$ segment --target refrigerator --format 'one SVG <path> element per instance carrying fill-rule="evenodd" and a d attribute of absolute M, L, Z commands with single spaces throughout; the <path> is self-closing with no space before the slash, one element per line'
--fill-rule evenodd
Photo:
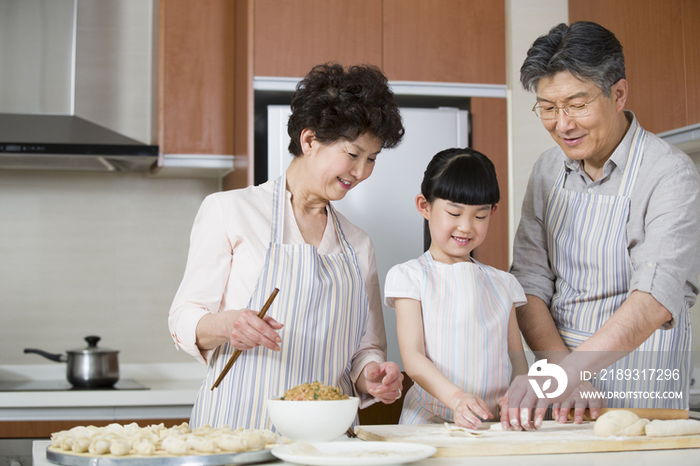
<path fill-rule="evenodd" d="M 386 274 L 392 266 L 419 257 L 423 252 L 423 218 L 415 208 L 415 197 L 419 193 L 424 171 L 434 154 L 444 149 L 454 147 L 467 147 L 469 143 L 469 114 L 467 110 L 452 108 L 400 108 L 406 134 L 398 148 L 384 150 L 378 155 L 375 167 L 371 176 L 349 192 L 342 201 L 332 202 L 335 208 L 370 236 L 375 247 L 388 347 L 387 359 L 398 363 L 403 371 L 397 338 L 395 311 L 383 304 L 383 291 Z M 288 151 L 289 137 L 287 133 L 287 121 L 291 111 L 288 105 L 269 105 L 268 110 L 268 179 L 277 179 L 293 159 Z"/>

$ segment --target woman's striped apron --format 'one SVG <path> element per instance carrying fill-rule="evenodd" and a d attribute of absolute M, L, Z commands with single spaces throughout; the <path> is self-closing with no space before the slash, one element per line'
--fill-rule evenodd
<path fill-rule="evenodd" d="M 508 321 L 513 304 L 512 295 L 507 283 L 496 270 L 478 263 L 461 263 L 437 266 L 428 250 L 418 260 L 422 267 L 423 273 L 421 300 L 426 355 L 447 378 L 465 391 L 483 399 L 493 414 L 497 414 L 498 399 L 506 392 L 510 380 L 511 366 L 507 346 Z M 453 411 L 415 383 L 406 395 L 399 424 L 417 424 L 453 421 Z"/>
<path fill-rule="evenodd" d="M 550 194 L 545 216 L 545 223 L 550 263 L 557 278 L 551 309 L 557 328 L 566 346 L 571 350 L 577 347 L 600 328 L 628 297 L 633 268 L 629 254 L 626 227 L 630 209 L 630 199 L 641 163 L 647 133 L 639 126 L 634 136 L 618 196 L 597 195 L 570 191 L 563 188 L 567 171 L 562 170 Z M 604 392 L 616 392 L 617 398 L 607 397 L 608 407 L 651 408 L 687 408 L 688 399 L 657 399 L 643 392 L 687 391 L 690 372 L 691 329 L 687 309 L 679 309 L 676 325 L 672 330 L 658 330 L 635 351 L 599 374 L 607 380 L 593 380 L 594 386 Z M 668 378 L 666 373 L 659 376 L 658 369 L 678 369 Z"/>
<path fill-rule="evenodd" d="M 270 428 L 271 424 L 266 411 L 265 401 L 270 397 L 281 396 L 287 389 L 302 383 L 318 381 L 326 385 L 338 387 L 346 394 L 354 394 L 354 386 L 350 378 L 352 358 L 359 345 L 368 316 L 368 300 L 365 285 L 355 253 L 345 237 L 333 208 L 329 203 L 328 209 L 343 251 L 337 254 L 319 255 L 314 246 L 306 244 L 283 244 L 286 182 L 284 176 L 275 181 L 271 238 L 264 265 L 248 307 L 254 310 L 260 309 L 276 286 L 281 291 L 266 314 L 285 325 L 279 332 L 282 339 L 281 351 L 277 352 L 261 347 L 244 351 L 217 388 L 209 390 L 234 351 L 229 343 L 218 346 L 210 360 L 207 376 L 201 387 L 192 411 L 191 424 L 193 428 L 208 425 L 215 427 L 227 425 L 233 428 Z"/>

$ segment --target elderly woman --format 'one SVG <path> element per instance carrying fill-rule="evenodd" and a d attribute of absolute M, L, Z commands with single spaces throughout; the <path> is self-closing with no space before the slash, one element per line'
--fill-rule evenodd
<path fill-rule="evenodd" d="M 284 176 L 255 187 L 212 194 L 204 200 L 193 226 L 190 249 L 185 274 L 169 314 L 169 328 L 176 345 L 208 366 L 207 378 L 202 385 L 191 415 L 191 426 L 262 428 L 271 426 L 265 411 L 265 400 L 299 384 L 315 381 L 340 388 L 345 394 L 360 395 L 362 408 L 376 400 L 389 404 L 399 398 L 403 378 L 396 363 L 386 361 L 386 341 L 374 251 L 370 238 L 334 209 L 330 201 L 340 200 L 352 189 L 371 175 L 380 150 L 397 146 L 404 132 L 398 107 L 383 74 L 373 66 L 355 66 L 346 70 L 338 64 L 317 65 L 299 84 L 292 100 L 292 114 L 288 124 L 293 160 Z M 242 350 L 242 354 L 216 389 L 210 389 L 235 350 Z M 256 315 L 276 286 L 280 293 L 262 320 Z"/>

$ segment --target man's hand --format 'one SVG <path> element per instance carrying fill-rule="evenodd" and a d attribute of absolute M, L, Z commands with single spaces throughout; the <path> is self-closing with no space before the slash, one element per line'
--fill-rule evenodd
<path fill-rule="evenodd" d="M 593 396 L 582 398 L 582 392 L 593 393 L 599 392 L 588 380 L 581 383 L 567 399 L 560 403 L 553 403 L 552 408 L 553 418 L 560 423 L 566 423 L 571 408 L 574 408 L 574 424 L 582 424 L 585 410 L 588 407 L 590 411 L 590 415 L 593 420 L 598 418 L 601 408 L 607 407 L 606 399 Z"/>
<path fill-rule="evenodd" d="M 558 398 L 539 398 L 529 381 L 535 378 L 528 376 L 518 376 L 514 380 L 507 392 L 499 401 L 501 416 L 501 423 L 504 430 L 527 430 L 538 429 L 541 425 L 548 406 L 552 402 L 553 418 L 560 423 L 567 423 L 569 411 L 574 407 L 574 423 L 578 424 L 582 423 L 585 409 L 589 407 L 592 419 L 597 419 L 601 408 L 606 406 L 605 400 L 597 397 L 583 397 L 581 392 L 597 392 L 589 381 L 577 382 L 570 376 L 567 388 Z"/>

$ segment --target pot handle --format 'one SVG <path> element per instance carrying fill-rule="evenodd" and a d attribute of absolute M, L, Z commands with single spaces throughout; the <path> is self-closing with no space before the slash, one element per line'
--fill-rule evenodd
<path fill-rule="evenodd" d="M 62 354 L 57 354 L 49 353 L 45 351 L 38 349 L 27 348 L 23 350 L 25 354 L 30 353 L 35 353 L 45 357 L 48 359 L 58 362 L 67 362 L 67 357 Z"/>

